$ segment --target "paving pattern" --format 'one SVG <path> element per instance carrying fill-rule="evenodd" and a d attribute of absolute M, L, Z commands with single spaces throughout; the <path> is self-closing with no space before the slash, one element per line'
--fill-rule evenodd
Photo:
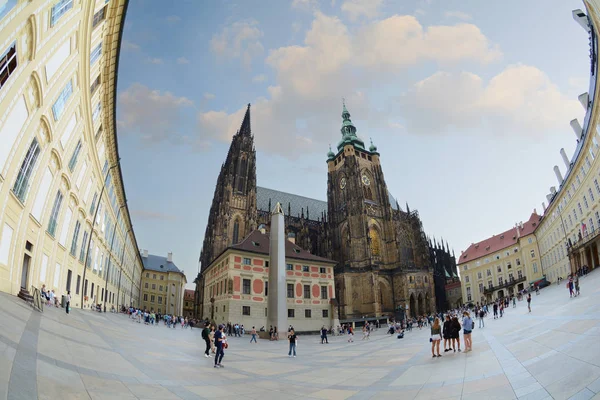
<path fill-rule="evenodd" d="M 63 309 L 45 308 L 43 314 L 36 312 L 16 297 L 0 293 L 0 399 L 210 399 L 214 398 L 257 399 L 365 399 L 391 398 L 414 399 L 600 399 L 600 272 L 596 271 L 581 280 L 582 295 L 571 300 L 564 285 L 545 288 L 532 301 L 533 312 L 528 314 L 525 302 L 520 302 L 499 320 L 487 319 L 485 328 L 473 331 L 473 353 L 447 353 L 441 358 L 431 359 L 428 330 L 413 330 L 400 340 L 385 334 L 384 329 L 374 333 L 368 342 L 356 337 L 354 343 L 348 343 L 345 337 L 329 337 L 330 345 L 321 345 L 317 336 L 299 336 L 298 358 L 287 358 L 287 342 L 260 341 L 251 345 L 248 338 L 230 338 L 222 369 L 213 369 L 213 360 L 204 357 L 200 330 L 167 329 L 164 325 L 151 326 L 135 323 L 123 315 L 76 310 L 67 315 Z"/>

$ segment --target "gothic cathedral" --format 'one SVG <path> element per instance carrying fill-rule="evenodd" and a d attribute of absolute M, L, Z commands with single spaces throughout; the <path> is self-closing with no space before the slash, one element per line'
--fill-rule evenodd
<path fill-rule="evenodd" d="M 387 316 L 402 318 L 406 313 L 412 316 L 433 312 L 436 308 L 433 276 L 434 272 L 430 260 L 430 247 L 417 211 L 402 210 L 388 191 L 376 146 L 372 142 L 368 149 L 358 135 L 344 103 L 342 114 L 341 138 L 335 154 L 330 148 L 327 159 L 328 171 L 327 202 L 260 187 L 256 183 L 256 155 L 250 121 L 250 104 L 247 109 L 240 129 L 234 136 L 225 162 L 222 166 L 216 185 L 200 258 L 201 270 L 196 282 L 197 298 L 203 299 L 203 270 L 227 247 L 240 241 L 258 227 L 269 231 L 269 211 L 279 201 L 285 210 L 285 228 L 288 239 L 317 255 L 335 260 L 336 303 L 341 321 L 364 317 Z"/>

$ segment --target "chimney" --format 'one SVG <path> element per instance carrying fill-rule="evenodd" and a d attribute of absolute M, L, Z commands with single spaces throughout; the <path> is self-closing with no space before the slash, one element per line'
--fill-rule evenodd
<path fill-rule="evenodd" d="M 534 208 L 533 213 L 537 215 L 537 210 L 538 209 Z"/>
<path fill-rule="evenodd" d="M 266 234 L 266 230 L 264 226 L 265 225 L 261 225 L 260 229 L 258 230 L 262 233 L 260 234 Z"/>
<path fill-rule="evenodd" d="M 294 244 L 296 243 L 295 236 L 295 234 L 293 233 L 289 233 L 287 236 L 287 240 Z"/>
<path fill-rule="evenodd" d="M 565 163 L 566 169 L 567 169 L 566 172 L 568 172 L 570 168 L 570 162 L 568 158 L 564 149 L 565 148 L 561 148 L 560 151 L 560 153 L 564 163 Z"/>
<path fill-rule="evenodd" d="M 520 228 L 519 224 L 516 224 L 517 236 L 517 238 L 520 238 Z"/>
<path fill-rule="evenodd" d="M 142 252 L 143 254 L 143 258 L 148 258 L 148 250 L 144 249 Z"/>
<path fill-rule="evenodd" d="M 546 206 L 544 202 L 542 204 L 544 212 L 545 212 L 546 208 Z"/>
<path fill-rule="evenodd" d="M 578 96 L 578 99 L 585 110 L 587 110 L 589 102 L 589 94 L 586 92 Z"/>
<path fill-rule="evenodd" d="M 585 30 L 589 33 L 590 29 L 587 17 L 585 13 L 580 9 L 577 9 L 572 11 L 572 15 L 574 20 Z"/>
<path fill-rule="evenodd" d="M 551 186 L 553 187 L 550 187 L 550 191 L 552 195 L 556 194 L 556 190 L 555 186 Z"/>
<path fill-rule="evenodd" d="M 560 187 L 561 184 L 562 186 L 563 178 L 559 168 L 556 164 L 554 167 L 554 171 L 558 181 Z"/>
<path fill-rule="evenodd" d="M 582 128 L 578 120 L 579 119 L 574 119 L 570 121 L 570 125 L 572 128 L 576 136 L 577 140 L 579 140 L 582 136 Z"/>
<path fill-rule="evenodd" d="M 173 263 L 171 262 L 173 262 L 172 257 L 173 253 L 172 252 L 168 252 L 167 258 L 167 262 Z"/>
<path fill-rule="evenodd" d="M 549 204 L 550 204 L 552 196 L 551 194 L 547 194 L 546 197 Z"/>

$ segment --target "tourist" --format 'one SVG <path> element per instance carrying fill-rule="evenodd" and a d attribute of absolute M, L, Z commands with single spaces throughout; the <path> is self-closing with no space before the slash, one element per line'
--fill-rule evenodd
<path fill-rule="evenodd" d="M 289 349 L 288 356 L 292 358 L 292 350 L 293 352 L 293 357 L 296 358 L 296 353 L 297 337 L 294 330 L 293 329 L 288 333 L 289 345 Z"/>
<path fill-rule="evenodd" d="M 451 335 L 452 329 L 452 324 L 449 313 L 447 314 L 444 321 L 442 330 L 444 341 L 444 352 L 446 352 L 451 351 L 452 343 L 452 339 Z"/>
<path fill-rule="evenodd" d="M 253 325 L 251 332 L 251 338 L 250 342 L 251 344 L 253 340 L 255 344 L 256 343 L 257 343 L 256 337 L 257 333 L 255 328 Z"/>
<path fill-rule="evenodd" d="M 364 325 L 362 329 L 363 336 L 361 340 L 365 340 L 367 337 L 368 328 L 367 325 Z"/>
<path fill-rule="evenodd" d="M 569 275 L 568 278 L 567 287 L 569 290 L 571 299 L 573 296 L 573 279 L 572 275 Z"/>
<path fill-rule="evenodd" d="M 527 297 L 528 309 L 530 313 L 531 311 L 531 294 L 529 293 Z"/>
<path fill-rule="evenodd" d="M 271 324 L 269 331 L 269 336 L 271 341 L 275 340 L 274 339 L 274 330 L 272 325 Z"/>
<path fill-rule="evenodd" d="M 348 335 L 348 342 L 353 342 L 353 331 L 351 326 L 349 324 L 347 329 Z"/>
<path fill-rule="evenodd" d="M 502 301 L 499 308 L 500 310 L 500 318 L 504 317 L 503 316 L 504 308 L 504 301 Z"/>
<path fill-rule="evenodd" d="M 278 340 L 278 335 L 277 326 L 275 326 L 273 331 L 273 340 Z"/>
<path fill-rule="evenodd" d="M 479 312 L 479 328 L 483 328 L 485 327 L 484 320 L 485 313 L 483 309 L 480 309 Z"/>
<path fill-rule="evenodd" d="M 208 353 L 211 347 L 210 335 L 210 332 L 208 324 L 206 324 L 201 334 L 202 338 L 205 342 L 205 357 L 207 358 L 212 356 Z"/>
<path fill-rule="evenodd" d="M 214 368 L 222 368 L 224 367 L 221 363 L 224 356 L 224 350 L 227 346 L 226 337 L 223 331 L 224 327 L 223 325 L 219 325 L 218 331 L 215 334 L 216 355 L 215 358 Z"/>
<path fill-rule="evenodd" d="M 464 319 L 463 317 L 463 335 L 465 347 L 465 352 L 468 352 L 472 351 L 472 341 L 471 337 L 472 329 L 474 325 L 474 323 L 471 318 L 468 311 L 463 312 Z"/>
<path fill-rule="evenodd" d="M 494 302 L 493 307 L 493 311 L 494 319 L 497 319 L 498 317 L 498 303 L 496 302 Z"/>
<path fill-rule="evenodd" d="M 516 298 L 513 294 L 512 298 L 513 308 L 516 308 Z"/>
<path fill-rule="evenodd" d="M 574 279 L 575 292 L 575 296 L 581 295 L 580 294 L 580 288 L 579 277 L 577 274 Z"/>
<path fill-rule="evenodd" d="M 321 329 L 321 344 L 325 344 L 324 343 L 328 344 L 327 331 L 327 330 L 324 325 L 323 325 Z"/>
<path fill-rule="evenodd" d="M 461 326 L 457 316 L 455 315 L 452 319 L 452 332 L 451 330 L 454 353 L 455 351 L 461 352 L 460 343 L 460 338 L 459 333 L 460 335 Z"/>
<path fill-rule="evenodd" d="M 70 308 L 70 304 L 71 298 L 70 291 L 68 291 L 66 297 L 66 313 L 69 314 Z"/>
<path fill-rule="evenodd" d="M 215 331 L 216 329 L 214 325 L 211 325 L 210 328 L 209 339 L 211 347 L 211 350 L 212 354 L 216 354 L 215 337 Z"/>
<path fill-rule="evenodd" d="M 54 304 L 54 290 L 50 291 L 49 289 L 48 294 L 48 306 L 53 306 Z"/>
<path fill-rule="evenodd" d="M 432 356 L 433 358 L 437 357 L 441 357 L 440 350 L 440 343 L 442 338 L 440 322 L 439 318 L 436 317 L 431 327 L 431 336 L 430 340 L 432 344 Z M 438 351 L 436 356 L 435 351 Z"/>

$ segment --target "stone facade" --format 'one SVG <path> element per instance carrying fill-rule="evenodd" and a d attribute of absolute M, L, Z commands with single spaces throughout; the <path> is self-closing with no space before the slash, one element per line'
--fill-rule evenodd
<path fill-rule="evenodd" d="M 194 290 L 186 289 L 185 288 L 184 295 L 183 312 L 183 316 L 189 318 L 193 318 L 194 316 L 194 310 L 195 292 Z"/>
<path fill-rule="evenodd" d="M 450 301 L 448 295 L 448 285 L 454 288 L 457 282 L 460 292 L 460 284 L 454 252 L 450 252 L 447 242 L 444 246 L 443 240 L 439 243 L 434 239 L 429 241 L 429 247 L 430 261 L 434 271 L 434 278 L 436 302 L 436 309 L 439 311 L 449 310 L 457 307 L 456 298 Z"/>
<path fill-rule="evenodd" d="M 142 250 L 141 255 L 144 265 L 144 269 L 141 281 L 141 308 L 148 311 L 152 311 L 164 314 L 169 314 L 179 316 L 184 315 L 183 307 L 185 286 L 187 282 L 184 271 L 176 267 L 172 260 L 172 253 L 168 253 L 167 257 L 148 254 L 147 250 Z"/>
<path fill-rule="evenodd" d="M 202 313 L 205 286 L 203 271 L 227 245 L 234 244 L 257 226 L 269 231 L 269 211 L 276 202 L 281 202 L 285 213 L 285 232 L 296 244 L 312 253 L 335 261 L 336 298 L 341 320 L 378 316 L 402 317 L 412 298 L 415 308 L 409 307 L 409 314 L 432 312 L 436 309 L 432 267 L 430 263 L 428 243 L 417 211 L 403 210 L 388 192 L 377 148 L 372 145 L 368 150 L 357 136 L 345 106 L 343 112 L 342 139 L 338 145 L 336 154 L 330 151 L 327 158 L 328 170 L 327 202 L 256 187 L 255 151 L 250 126 L 250 106 L 247 111 L 239 131 L 234 136 L 225 162 L 218 178 L 200 259 L 201 271 L 196 281 L 198 296 L 197 310 Z M 409 275 L 413 276 L 414 282 L 409 282 Z"/>

